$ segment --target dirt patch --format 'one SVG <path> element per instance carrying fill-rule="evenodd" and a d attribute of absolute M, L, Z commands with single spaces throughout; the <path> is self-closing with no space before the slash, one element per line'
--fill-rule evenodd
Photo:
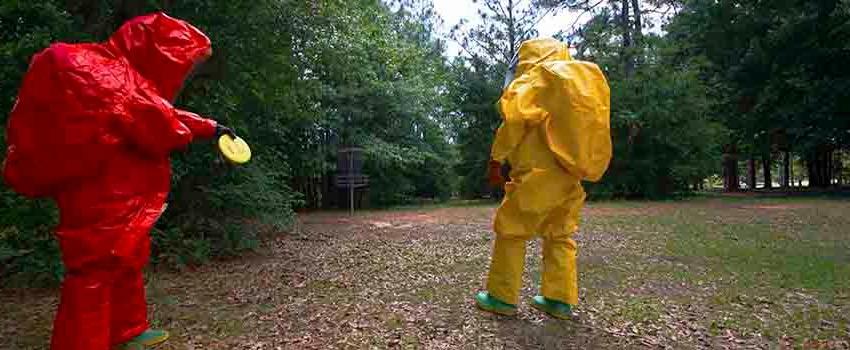
<path fill-rule="evenodd" d="M 626 216 L 649 215 L 659 214 L 671 211 L 677 208 L 673 205 L 622 206 L 609 206 L 592 203 L 586 205 L 583 210 L 583 215 L 604 217 L 605 216 Z"/>
<path fill-rule="evenodd" d="M 809 208 L 809 206 L 799 205 L 794 205 L 787 204 L 783 205 L 758 205 L 744 206 L 741 208 L 747 209 L 770 210 L 789 210 L 794 209 Z"/>

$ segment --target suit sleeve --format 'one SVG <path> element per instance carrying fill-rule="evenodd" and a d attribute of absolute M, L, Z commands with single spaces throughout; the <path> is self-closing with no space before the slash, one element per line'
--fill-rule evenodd
<path fill-rule="evenodd" d="M 548 115 L 544 112 L 537 102 L 540 89 L 544 87 L 539 80 L 534 78 L 538 75 L 536 70 L 532 70 L 513 82 L 505 91 L 499 101 L 499 106 L 502 122 L 496 133 L 491 150 L 491 159 L 503 163 L 509 157 L 524 138 L 528 129 L 536 125 Z"/>
<path fill-rule="evenodd" d="M 520 120 L 504 120 L 498 129 L 491 150 L 491 159 L 503 164 L 523 138 L 525 134 L 525 124 Z"/>
<path fill-rule="evenodd" d="M 185 148 L 194 139 L 191 129 L 179 120 L 177 109 L 173 108 L 170 103 L 158 96 L 146 94 L 141 94 L 129 98 L 126 103 L 119 119 L 120 129 L 125 139 L 142 152 L 154 156 L 165 156 L 174 151 Z"/>
<path fill-rule="evenodd" d="M 195 138 L 211 138 L 215 136 L 217 126 L 217 122 L 211 119 L 204 118 L 194 113 L 178 109 L 175 109 L 177 119 L 189 129 Z"/>

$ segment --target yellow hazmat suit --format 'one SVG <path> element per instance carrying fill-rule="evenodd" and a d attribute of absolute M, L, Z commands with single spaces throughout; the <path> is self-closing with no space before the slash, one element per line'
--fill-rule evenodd
<path fill-rule="evenodd" d="M 543 240 L 542 296 L 548 300 L 575 306 L 578 300 L 576 257 L 577 245 L 571 236 L 577 229 L 585 195 L 580 180 L 598 181 L 607 169 L 612 154 L 609 119 L 610 113 L 610 92 L 606 79 L 598 66 L 592 63 L 572 60 L 566 45 L 550 37 L 525 41 L 519 49 L 515 78 L 505 89 L 499 103 L 503 121 L 496 135 L 491 154 L 492 160 L 501 163 L 508 162 L 511 166 L 510 182 L 505 185 L 506 195 L 496 214 L 494 226 L 496 237 L 486 289 L 490 296 L 510 306 L 518 303 L 527 240 L 540 236 Z"/>

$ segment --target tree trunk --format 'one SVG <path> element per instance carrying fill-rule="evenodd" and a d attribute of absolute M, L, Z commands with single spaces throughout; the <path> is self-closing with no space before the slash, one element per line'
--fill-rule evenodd
<path fill-rule="evenodd" d="M 833 158 L 834 152 L 830 151 L 827 155 L 827 174 L 826 176 L 827 186 L 831 186 L 833 185 L 834 173 L 834 161 L 833 163 L 834 157 Z"/>
<path fill-rule="evenodd" d="M 327 209 L 335 207 L 335 198 L 334 194 L 335 188 L 332 182 L 333 178 L 331 173 L 326 173 L 322 175 L 322 189 L 321 208 Z"/>
<path fill-rule="evenodd" d="M 796 176 L 794 172 L 794 157 L 790 157 L 791 153 L 789 152 L 788 154 L 790 159 L 788 162 L 788 176 L 790 176 L 790 178 L 789 182 L 792 188 L 795 186 L 794 181 L 794 177 Z"/>
<path fill-rule="evenodd" d="M 747 180 L 748 190 L 753 191 L 756 189 L 756 159 L 751 156 L 748 161 L 748 176 Z"/>
<path fill-rule="evenodd" d="M 830 168 L 830 156 L 832 152 L 831 150 L 825 147 L 818 147 L 818 149 L 808 155 L 806 163 L 808 171 L 809 183 L 809 187 L 827 187 L 831 182 L 830 178 L 831 174 Z"/>
<path fill-rule="evenodd" d="M 623 39 L 623 43 L 621 51 L 621 56 L 623 60 L 625 76 L 631 77 L 634 71 L 634 64 L 631 53 L 631 49 L 633 45 L 632 40 L 632 33 L 633 29 L 631 23 L 629 12 L 630 4 L 630 0 L 621 0 L 621 6 L 620 23 Z"/>
<path fill-rule="evenodd" d="M 806 160 L 806 164 L 808 179 L 808 187 L 817 187 L 818 179 L 819 179 L 818 172 L 818 153 L 813 154 L 808 156 Z"/>
<path fill-rule="evenodd" d="M 772 189 L 772 176 L 771 171 L 772 165 L 771 156 L 768 152 L 768 154 L 763 155 L 762 160 L 763 171 L 764 181 L 764 189 Z"/>
<path fill-rule="evenodd" d="M 740 189 L 738 175 L 738 164 L 737 155 L 732 152 L 728 152 L 723 155 L 723 169 L 724 191 L 729 192 L 735 192 Z"/>
<path fill-rule="evenodd" d="M 516 34 L 516 28 L 513 11 L 514 7 L 513 0 L 508 1 L 507 9 L 508 17 L 509 15 L 508 31 L 510 46 L 509 57 L 506 58 L 508 59 L 507 63 L 510 64 L 510 61 L 516 53 L 518 49 Z"/>
<path fill-rule="evenodd" d="M 783 160 L 783 168 L 782 187 L 786 190 L 790 188 L 791 168 L 791 161 L 790 152 L 786 151 L 785 150 Z"/>
<path fill-rule="evenodd" d="M 642 38 L 643 40 L 642 31 L 642 17 L 640 5 L 640 0 L 631 0 L 631 8 L 633 15 L 634 19 L 633 28 L 633 39 L 634 41 L 633 46 L 639 49 L 643 48 Z M 640 49 L 634 57 L 634 64 L 641 64 L 641 52 Z"/>

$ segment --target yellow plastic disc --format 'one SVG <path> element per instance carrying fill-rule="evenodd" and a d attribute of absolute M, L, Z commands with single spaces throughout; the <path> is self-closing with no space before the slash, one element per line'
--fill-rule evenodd
<path fill-rule="evenodd" d="M 234 138 L 232 136 L 225 134 L 220 137 L 218 141 L 218 146 L 223 156 L 234 164 L 243 164 L 248 162 L 251 158 L 251 150 L 247 143 L 242 139 L 238 137 Z"/>

